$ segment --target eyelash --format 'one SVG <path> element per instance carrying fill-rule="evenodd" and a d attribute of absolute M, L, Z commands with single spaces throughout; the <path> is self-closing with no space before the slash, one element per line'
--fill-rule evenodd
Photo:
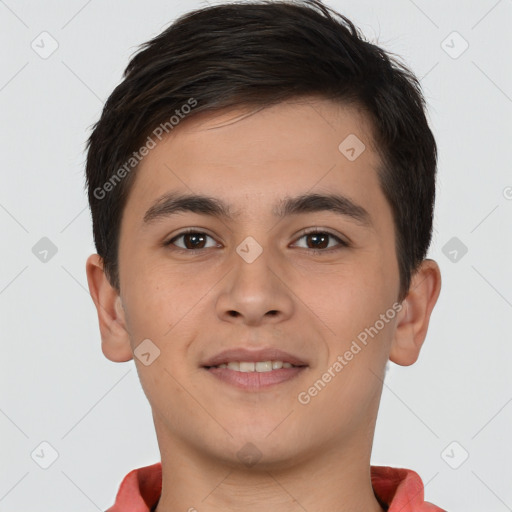
<path fill-rule="evenodd" d="M 349 247 L 351 245 L 336 235 L 325 230 L 312 229 L 302 233 L 297 239 L 298 240 L 308 235 L 315 234 L 325 234 L 335 239 L 340 245 L 326 249 L 318 249 L 304 248 L 315 253 L 322 253 L 334 251 Z M 210 235 L 197 229 L 191 228 L 183 231 L 176 235 L 171 239 L 162 244 L 167 247 L 173 245 L 173 242 L 187 234 L 196 234 L 205 235 L 213 239 Z M 203 251 L 209 248 L 187 249 L 175 246 L 172 250 L 189 253 L 194 253 L 199 251 Z"/>

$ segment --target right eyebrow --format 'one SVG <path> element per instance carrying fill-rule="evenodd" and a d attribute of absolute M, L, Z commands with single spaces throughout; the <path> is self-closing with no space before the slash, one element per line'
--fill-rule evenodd
<path fill-rule="evenodd" d="M 231 212 L 228 206 L 222 201 L 216 198 L 208 196 L 195 194 L 190 194 L 180 195 L 172 193 L 168 193 L 157 199 L 144 215 L 143 222 L 147 224 L 163 217 L 168 217 L 180 212 L 189 212 L 217 217 L 223 217 L 227 219 L 232 219 L 238 216 Z"/>

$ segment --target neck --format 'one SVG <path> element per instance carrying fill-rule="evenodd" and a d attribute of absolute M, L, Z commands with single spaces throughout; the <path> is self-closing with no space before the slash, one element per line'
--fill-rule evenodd
<path fill-rule="evenodd" d="M 296 512 L 301 509 L 311 512 L 384 512 L 371 487 L 370 470 L 370 458 L 371 446 L 363 446 L 369 439 L 364 433 L 350 442 L 336 443 L 321 450 L 316 448 L 313 455 L 298 457 L 285 463 L 281 461 L 247 467 L 228 460 L 222 461 L 186 446 L 181 442 L 172 442 L 157 429 L 162 461 L 162 493 L 155 512 L 187 511 L 192 512 L 232 512 L 242 510 L 246 512 L 260 512 L 263 505 L 274 512 Z"/>

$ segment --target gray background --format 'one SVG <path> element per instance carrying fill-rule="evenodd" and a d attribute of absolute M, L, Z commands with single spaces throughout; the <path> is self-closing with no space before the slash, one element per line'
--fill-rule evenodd
<path fill-rule="evenodd" d="M 2 263 L 0 271 L 0 303 L 2 340 L 0 414 L 0 511 L 104 510 L 112 504 L 122 478 L 132 469 L 160 460 L 149 407 L 138 380 L 133 361 L 113 364 L 102 355 L 95 309 L 87 290 L 85 259 L 94 249 L 83 178 L 85 141 L 136 46 L 159 33 L 177 16 L 206 2 L 153 0 L 124 2 L 118 0 L 20 1 L 0 1 L 0 71 L 1 153 L 0 222 L 2 241 Z M 511 327 L 512 309 L 512 170 L 510 162 L 512 95 L 512 0 L 457 1 L 395 0 L 388 2 L 333 1 L 325 2 L 349 17 L 372 41 L 401 56 L 419 77 L 428 102 L 429 118 L 439 146 L 439 174 L 434 237 L 429 256 L 439 262 L 444 284 L 419 361 L 411 367 L 390 366 L 384 388 L 371 464 L 410 468 L 418 472 L 424 481 L 426 499 L 450 511 L 512 511 L 511 445 L 512 385 L 509 370 L 512 353 Z M 59 455 L 51 464 L 53 450 Z"/>

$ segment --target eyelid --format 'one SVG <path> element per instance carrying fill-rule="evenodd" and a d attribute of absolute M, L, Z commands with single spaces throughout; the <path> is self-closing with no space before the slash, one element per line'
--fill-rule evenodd
<path fill-rule="evenodd" d="M 328 249 L 312 249 L 308 248 L 307 250 L 311 251 L 322 252 L 328 252 L 332 250 L 335 250 L 340 247 L 350 247 L 351 243 L 348 239 L 344 238 L 340 235 L 334 233 L 328 229 L 320 227 L 310 227 L 312 228 L 307 228 L 300 232 L 295 239 L 296 241 L 309 234 L 321 233 L 329 235 L 338 241 L 339 245 L 336 247 L 332 247 Z"/>

